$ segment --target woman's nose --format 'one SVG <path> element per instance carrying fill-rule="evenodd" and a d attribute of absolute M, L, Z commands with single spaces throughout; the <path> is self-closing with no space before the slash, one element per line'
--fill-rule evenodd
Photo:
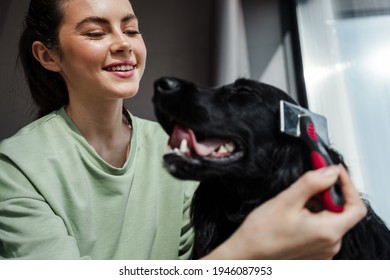
<path fill-rule="evenodd" d="M 129 37 L 122 33 L 120 34 L 116 34 L 113 36 L 113 40 L 111 46 L 111 51 L 114 53 L 130 53 L 132 50 L 132 45 Z"/>

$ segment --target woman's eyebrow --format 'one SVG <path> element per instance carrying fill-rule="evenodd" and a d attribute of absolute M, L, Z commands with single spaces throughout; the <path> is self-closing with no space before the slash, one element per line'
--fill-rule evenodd
<path fill-rule="evenodd" d="M 76 29 L 79 29 L 86 25 L 94 23 L 104 25 L 109 25 L 110 23 L 110 21 L 108 19 L 96 16 L 90 16 L 82 20 L 76 24 Z M 133 14 L 128 14 L 121 19 L 121 23 L 126 23 L 130 21 L 137 20 L 137 17 Z"/>

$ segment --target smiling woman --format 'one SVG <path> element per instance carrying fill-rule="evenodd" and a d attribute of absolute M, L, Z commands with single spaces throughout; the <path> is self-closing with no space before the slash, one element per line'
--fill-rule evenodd
<path fill-rule="evenodd" d="M 18 133 L 0 144 L 0 258 L 51 259 L 184 259 L 192 258 L 193 234 L 189 213 L 191 199 L 197 183 L 192 181 L 177 181 L 162 168 L 162 160 L 168 138 L 159 124 L 136 117 L 123 106 L 124 99 L 136 96 L 145 67 L 146 49 L 132 5 L 128 0 L 31 0 L 19 44 L 20 57 L 33 99 L 38 109 L 40 118 L 25 127 Z M 338 251 L 341 236 L 364 215 L 364 207 L 345 173 L 334 167 L 327 170 L 307 175 L 295 184 L 291 191 L 256 211 L 254 217 L 240 227 L 238 233 L 206 257 L 215 258 L 329 258 Z M 309 216 L 312 222 L 303 219 L 309 215 L 303 206 L 310 197 L 330 185 L 340 173 L 343 179 L 347 202 L 346 211 L 338 217 L 323 215 L 324 220 Z M 287 222 L 273 218 L 276 210 L 277 215 L 295 216 Z M 289 231 L 300 229 L 297 235 L 299 240 L 289 238 Z M 280 237 L 264 243 L 263 236 Z M 325 239 L 322 228 L 329 229 Z M 294 205 L 293 211 L 284 205 Z"/>

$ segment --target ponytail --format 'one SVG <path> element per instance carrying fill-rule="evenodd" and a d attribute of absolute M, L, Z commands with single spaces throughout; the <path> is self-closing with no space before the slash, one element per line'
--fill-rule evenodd
<path fill-rule="evenodd" d="M 19 41 L 19 58 L 23 68 L 28 84 L 32 98 L 36 106 L 37 112 L 37 117 L 43 116 L 68 104 L 69 100 L 67 88 L 65 83 L 62 77 L 59 73 L 50 71 L 44 68 L 34 57 L 32 51 L 32 44 L 36 41 L 40 41 L 49 49 L 59 49 L 58 39 L 59 27 L 63 16 L 61 10 L 64 0 L 31 0 L 28 12 L 25 18 L 22 34 Z"/>

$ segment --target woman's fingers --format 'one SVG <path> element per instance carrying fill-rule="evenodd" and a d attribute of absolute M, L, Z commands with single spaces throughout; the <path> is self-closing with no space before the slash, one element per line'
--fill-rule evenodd
<path fill-rule="evenodd" d="M 340 174 L 339 179 L 341 183 L 342 192 L 345 200 L 344 211 L 335 217 L 342 220 L 340 224 L 344 226 L 342 230 L 346 230 L 350 228 L 363 218 L 367 214 L 367 209 L 358 192 L 354 186 L 345 168 L 340 165 Z"/>
<path fill-rule="evenodd" d="M 289 190 L 281 193 L 280 196 L 284 196 L 285 202 L 294 207 L 302 208 L 311 198 L 320 193 L 324 191 L 334 184 L 339 176 L 341 170 L 339 166 L 333 165 L 331 166 L 312 171 L 307 172 L 302 176 L 294 183 L 290 186 Z"/>

